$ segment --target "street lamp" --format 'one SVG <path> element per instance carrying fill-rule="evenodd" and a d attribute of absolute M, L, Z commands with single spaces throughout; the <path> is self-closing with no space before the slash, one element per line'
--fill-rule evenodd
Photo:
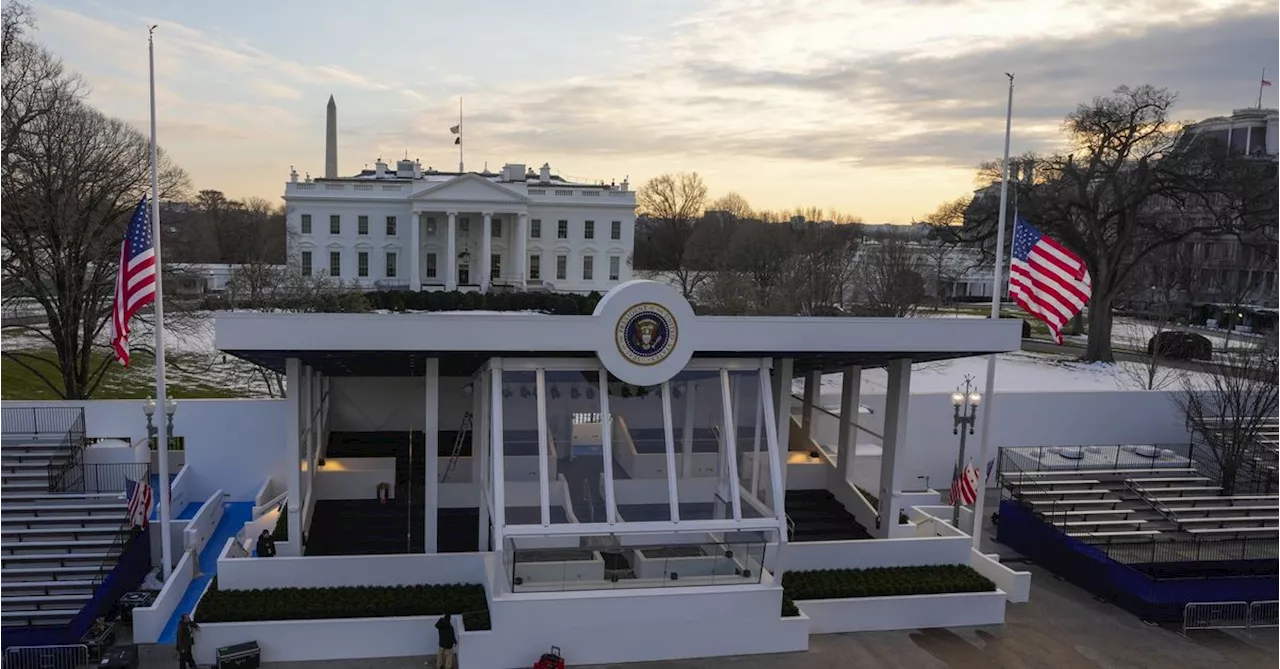
<path fill-rule="evenodd" d="M 174 435 L 174 426 L 173 421 L 177 406 L 176 400 L 171 397 L 166 399 L 164 405 L 164 409 L 167 420 L 167 425 L 166 440 L 170 443 L 165 445 L 166 450 L 168 450 L 169 445 L 173 443 Z"/>
<path fill-rule="evenodd" d="M 952 480 L 954 486 L 962 471 L 965 448 L 966 436 L 973 434 L 977 416 L 977 409 L 981 401 L 981 395 L 974 388 L 972 375 L 966 375 L 963 392 L 957 390 L 951 397 L 953 408 L 953 433 L 960 436 L 958 454 Z M 961 502 L 960 496 L 956 494 L 953 509 L 953 526 L 958 528 Z M 982 490 L 976 492 L 982 495 Z"/>
<path fill-rule="evenodd" d="M 147 432 L 148 438 L 153 445 L 156 438 L 155 429 L 153 418 L 157 404 L 156 400 L 152 397 L 148 397 L 143 406 L 143 410 L 147 420 Z"/>

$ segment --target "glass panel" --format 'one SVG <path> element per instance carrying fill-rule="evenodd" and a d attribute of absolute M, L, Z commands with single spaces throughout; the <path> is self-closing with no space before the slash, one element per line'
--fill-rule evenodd
<path fill-rule="evenodd" d="M 536 373 L 532 371 L 502 371 L 502 437 L 505 525 L 541 525 L 538 468 L 538 413 Z M 498 447 L 495 442 L 494 454 Z"/>
<path fill-rule="evenodd" d="M 612 441 L 614 493 L 618 522 L 671 521 L 668 476 L 667 442 L 664 425 L 661 386 L 643 387 L 630 385 L 610 376 L 609 389 L 609 404 L 612 421 Z"/>
<path fill-rule="evenodd" d="M 549 457 L 554 465 L 548 467 L 551 520 L 553 524 L 576 522 L 606 522 L 603 488 L 603 461 L 598 370 L 586 371 L 546 371 L 545 378 L 547 396 L 546 409 L 549 440 Z"/>
<path fill-rule="evenodd" d="M 730 391 L 734 420 L 734 451 L 737 456 L 739 489 L 741 496 L 742 518 L 772 517 L 775 512 L 772 504 L 771 461 L 768 455 L 768 445 L 764 418 L 766 410 L 760 392 L 760 371 L 735 371 L 730 373 Z"/>
<path fill-rule="evenodd" d="M 513 592 L 691 587 L 714 585 L 750 585 L 760 583 L 765 550 L 769 540 L 776 538 L 776 533 L 740 532 L 720 536 L 704 533 L 678 534 L 651 534 L 583 537 L 586 548 L 579 548 L 576 537 L 508 537 L 504 543 L 509 581 Z"/>
<path fill-rule="evenodd" d="M 728 495 L 732 494 L 727 479 L 727 460 L 720 456 L 728 441 L 722 427 L 724 423 L 722 390 L 719 371 L 682 371 L 671 381 L 674 420 L 673 428 L 677 467 L 680 520 L 701 520 L 733 518 Z"/>

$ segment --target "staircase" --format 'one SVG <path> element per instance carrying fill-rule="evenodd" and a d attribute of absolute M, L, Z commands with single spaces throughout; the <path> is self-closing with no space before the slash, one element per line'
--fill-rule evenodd
<path fill-rule="evenodd" d="M 0 522 L 0 619 L 5 626 L 64 626 L 89 602 L 101 577 L 113 569 L 127 539 L 127 501 L 122 493 L 50 493 L 48 487 L 50 465 L 62 465 L 73 455 L 71 443 L 32 443 L 19 439 L 5 438 L 0 444 L 0 499 L 4 512 Z"/>
<path fill-rule="evenodd" d="M 785 503 L 786 514 L 795 527 L 789 541 L 796 542 L 831 541 L 870 539 L 870 535 L 829 491 L 825 490 L 791 490 L 786 492 Z"/>

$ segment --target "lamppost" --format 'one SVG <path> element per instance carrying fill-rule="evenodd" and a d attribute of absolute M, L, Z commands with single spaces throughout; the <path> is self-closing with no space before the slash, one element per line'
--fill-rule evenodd
<path fill-rule="evenodd" d="M 149 397 L 143 405 L 143 410 L 147 420 L 147 433 L 150 444 L 155 444 L 156 436 L 155 426 L 153 421 L 153 417 L 157 403 L 153 397 Z"/>
<path fill-rule="evenodd" d="M 966 435 L 973 435 L 977 414 L 977 409 L 981 401 L 981 394 L 976 391 L 972 375 L 966 375 L 963 392 L 957 390 L 951 397 L 953 408 L 953 433 L 960 436 L 958 454 L 952 480 L 954 486 L 963 469 L 963 461 L 965 449 Z M 961 499 L 957 494 L 953 508 L 953 526 L 959 528 L 959 522 Z M 977 492 L 982 495 L 982 490 Z"/>
<path fill-rule="evenodd" d="M 160 444 L 156 443 L 157 437 L 156 430 L 153 418 L 158 404 L 155 398 L 149 397 L 143 405 L 143 410 L 147 420 L 147 430 L 148 438 L 157 451 L 161 450 Z M 174 434 L 173 419 L 178 403 L 172 398 L 168 398 L 163 404 L 163 409 L 167 422 L 167 438 L 172 443 Z"/>

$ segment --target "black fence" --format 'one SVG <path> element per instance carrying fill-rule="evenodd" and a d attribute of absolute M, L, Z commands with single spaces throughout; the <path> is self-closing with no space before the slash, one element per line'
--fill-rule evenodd
<path fill-rule="evenodd" d="M 0 412 L 0 433 L 6 438 L 29 438 L 38 440 L 59 439 L 66 437 L 77 438 L 82 442 L 84 435 L 84 409 L 77 407 L 4 407 Z"/>
<path fill-rule="evenodd" d="M 66 471 L 57 482 L 59 487 L 55 488 L 51 482 L 50 492 L 99 493 L 125 493 L 127 479 L 139 482 L 147 481 L 150 475 L 150 463 L 120 463 L 90 464 L 80 463 Z"/>

